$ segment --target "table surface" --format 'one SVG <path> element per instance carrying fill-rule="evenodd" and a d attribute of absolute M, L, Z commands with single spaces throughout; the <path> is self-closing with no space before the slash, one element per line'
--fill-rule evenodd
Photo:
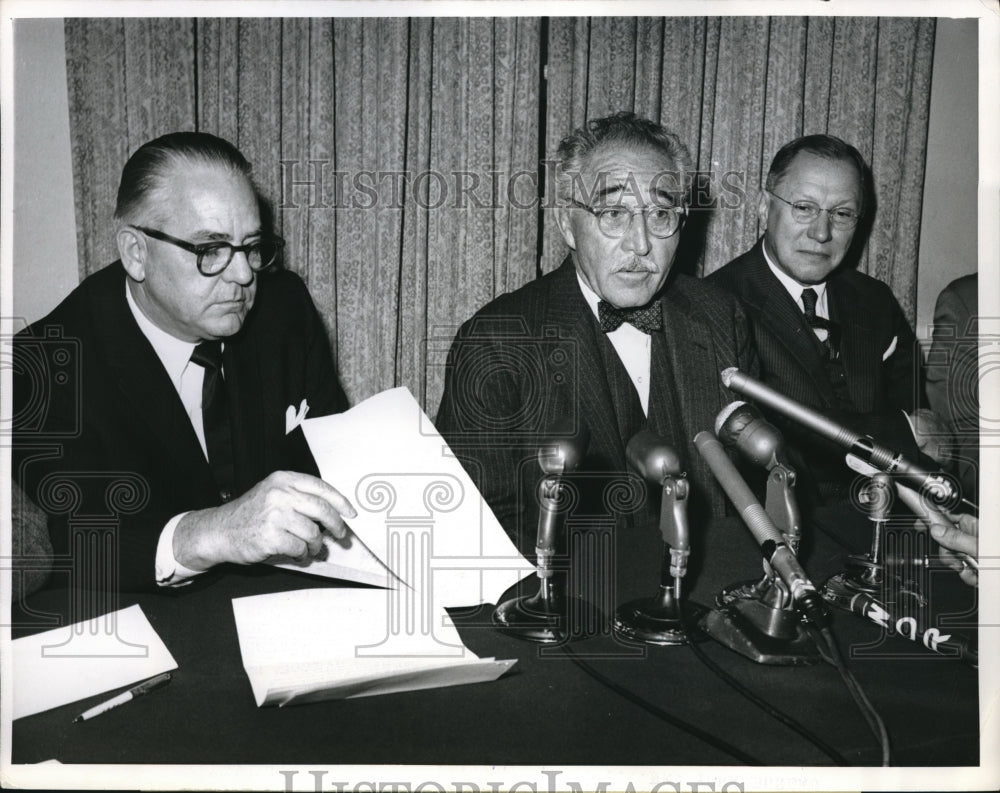
<path fill-rule="evenodd" d="M 72 723 L 77 714 L 108 696 L 102 695 L 18 720 L 12 725 L 12 762 L 32 763 L 54 758 L 64 763 L 357 764 L 661 766 L 762 764 L 782 766 L 833 765 L 831 758 L 718 678 L 690 647 L 625 647 L 601 631 L 566 648 L 533 644 L 502 634 L 489 626 L 490 605 L 454 614 L 465 642 L 477 655 L 519 660 L 511 671 L 495 682 L 280 708 L 257 708 L 241 660 L 231 602 L 236 597 L 310 587 L 336 587 L 341 583 L 285 571 L 255 567 L 231 569 L 179 592 L 121 595 L 120 607 L 138 603 L 179 664 L 169 686 L 85 723 Z M 966 663 L 939 655 L 850 614 L 834 612 L 833 632 L 857 679 L 884 720 L 892 742 L 892 765 L 975 766 L 979 764 L 978 671 Z M 698 647 L 737 680 L 801 723 L 853 765 L 878 766 L 881 748 L 832 665 L 770 666 L 756 664 L 711 640 Z M 760 561 L 748 532 L 737 520 L 715 521 L 707 531 L 706 561 L 687 584 L 691 600 L 710 605 L 721 586 L 760 574 Z M 972 614 L 945 624 L 965 623 L 953 632 L 975 636 L 975 591 L 944 575 L 934 575 L 929 596 L 938 614 Z M 43 615 L 67 615 L 70 598 L 66 591 L 51 589 L 36 593 L 12 615 L 15 637 L 42 630 Z M 802 557 L 816 583 L 843 567 L 844 548 L 833 533 L 812 529 Z M 658 559 L 653 558 L 633 580 L 621 582 L 621 600 L 656 592 Z M 657 708 L 743 752 L 742 760 L 695 733 L 659 717 Z M 607 681 L 626 689 L 652 709 L 616 691 Z M 604 679 L 599 681 L 578 663 L 581 658 Z"/>

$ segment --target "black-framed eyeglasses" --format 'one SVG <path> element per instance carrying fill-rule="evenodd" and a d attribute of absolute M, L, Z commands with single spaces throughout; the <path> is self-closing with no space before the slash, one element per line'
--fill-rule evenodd
<path fill-rule="evenodd" d="M 826 209 L 812 202 L 806 201 L 799 201 L 793 202 L 785 199 L 773 192 L 765 189 L 768 194 L 790 206 L 792 218 L 797 222 L 803 224 L 809 224 L 816 220 L 822 211 L 826 213 L 832 226 L 843 229 L 850 229 L 855 227 L 863 214 L 847 207 L 837 207 Z"/>
<path fill-rule="evenodd" d="M 632 208 L 622 205 L 595 207 L 570 199 L 570 203 L 593 214 L 597 218 L 598 227 L 602 233 L 611 238 L 619 238 L 627 234 L 635 214 L 644 215 L 647 233 L 659 238 L 669 238 L 677 232 L 687 211 L 685 206 L 676 206 L 654 205 Z"/>
<path fill-rule="evenodd" d="M 150 237 L 173 245 L 196 255 L 196 265 L 199 272 L 206 277 L 218 275 L 230 264 L 234 255 L 239 252 L 244 254 L 252 271 L 259 272 L 271 266 L 276 260 L 284 245 L 284 239 L 274 235 L 266 235 L 245 245 L 235 246 L 226 242 L 213 242 L 197 244 L 177 238 L 158 230 L 141 226 L 133 227 Z"/>

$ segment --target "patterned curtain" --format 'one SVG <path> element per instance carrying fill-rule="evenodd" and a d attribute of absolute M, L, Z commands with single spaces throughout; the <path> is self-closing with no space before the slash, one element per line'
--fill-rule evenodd
<path fill-rule="evenodd" d="M 756 215 L 757 194 L 774 153 L 787 141 L 804 134 L 829 133 L 854 144 L 873 168 L 878 212 L 858 269 L 890 284 L 912 324 L 916 311 L 916 277 L 935 24 L 930 18 L 741 17 L 691 18 L 554 18 L 549 22 L 546 112 L 546 150 L 553 151 L 562 133 L 588 119 L 626 108 L 655 120 L 677 133 L 690 149 L 699 173 L 708 176 L 708 191 L 698 205 L 713 204 L 696 222 L 691 268 L 705 275 L 751 247 L 761 232 Z M 566 252 L 550 219 L 542 265 L 544 272 L 556 267 Z"/>
<path fill-rule="evenodd" d="M 175 19 L 68 19 L 65 28 L 81 278 L 116 258 L 110 222 L 121 166 L 138 145 L 167 131 L 198 128 L 234 141 L 254 165 L 258 187 L 271 205 L 273 228 L 288 240 L 285 264 L 305 278 L 331 334 L 345 388 L 352 403 L 391 386 L 407 385 L 432 416 L 441 397 L 444 355 L 458 324 L 492 298 L 556 267 L 566 252 L 544 201 L 546 164 L 561 137 L 588 118 L 627 108 L 660 121 L 683 137 L 705 178 L 705 209 L 689 230 L 689 259 L 694 270 L 708 273 L 751 246 L 757 236 L 756 193 L 771 156 L 782 143 L 800 134 L 827 131 L 854 143 L 873 165 L 879 212 L 859 267 L 890 284 L 912 321 L 915 310 L 916 272 L 934 25 L 931 19 L 823 18 L 557 18 Z"/>

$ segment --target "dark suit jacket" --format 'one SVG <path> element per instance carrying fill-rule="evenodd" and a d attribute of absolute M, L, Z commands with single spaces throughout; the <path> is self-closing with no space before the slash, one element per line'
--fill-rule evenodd
<path fill-rule="evenodd" d="M 559 419 L 568 418 L 587 427 L 591 440 L 574 482 L 578 487 L 578 501 L 569 512 L 583 526 L 611 525 L 618 549 L 652 561 L 652 571 L 644 581 L 653 588 L 663 544 L 655 526 L 659 494 L 639 506 L 646 493 L 638 494 L 627 478 L 625 446 L 634 433 L 647 426 L 676 448 L 692 485 L 691 522 L 695 534 L 701 526 L 699 519 L 724 512 L 724 497 L 691 441 L 700 430 L 712 429 L 718 411 L 735 398 L 720 382 L 720 371 L 731 366 L 757 371 L 745 319 L 736 301 L 708 283 L 673 273 L 663 297 L 664 333 L 653 334 L 648 423 L 631 380 L 580 291 L 573 263 L 568 258 L 559 269 L 491 302 L 461 327 L 451 348 L 437 425 L 521 551 L 530 557 L 535 545 L 538 507 L 535 489 L 542 474 L 537 459 L 539 444 Z M 626 566 L 618 575 L 635 573 Z"/>
<path fill-rule="evenodd" d="M 791 398 L 817 409 L 843 424 L 913 456 L 917 454 L 915 441 L 902 411 L 911 412 L 920 402 L 920 375 L 915 337 L 888 285 L 850 269 L 837 270 L 826 282 L 830 318 L 841 326 L 840 354 L 853 409 L 843 410 L 838 407 L 812 331 L 806 323 L 801 310 L 768 267 L 762 251 L 762 239 L 751 250 L 709 275 L 707 280 L 738 296 L 752 324 L 754 343 L 759 354 L 762 380 Z M 840 485 L 853 477 L 843 462 L 844 451 L 777 417 L 772 417 L 798 447 L 815 478 L 824 484 L 831 475 L 841 477 Z"/>
<path fill-rule="evenodd" d="M 954 438 L 954 466 L 967 498 L 977 502 L 979 459 L 978 290 L 978 275 L 974 273 L 952 281 L 939 293 L 934 312 L 932 342 L 927 361 L 927 396 L 929 406 L 948 421 Z"/>
<path fill-rule="evenodd" d="M 50 530 L 57 559 L 71 567 L 77 584 L 112 590 L 154 587 L 154 547 L 168 518 L 183 511 L 216 506 L 221 502 L 210 469 L 178 395 L 150 343 L 144 338 L 125 301 L 125 272 L 118 261 L 85 279 L 54 311 L 15 337 L 13 474 L 31 498 L 51 515 Z M 286 409 L 306 399 L 313 417 L 343 410 L 347 403 L 336 376 L 325 331 L 303 283 L 291 272 L 260 275 L 255 304 L 239 333 L 225 340 L 224 368 L 231 406 L 237 495 L 273 471 L 284 469 L 317 472 L 301 430 L 285 435 Z M 94 567 L 82 536 L 92 529 L 102 536 L 99 547 L 113 536 L 114 567 L 108 572 Z"/>

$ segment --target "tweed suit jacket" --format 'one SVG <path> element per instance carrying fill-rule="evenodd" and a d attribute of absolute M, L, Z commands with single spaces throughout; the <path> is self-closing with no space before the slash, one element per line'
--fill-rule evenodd
<path fill-rule="evenodd" d="M 737 302 L 713 285 L 673 272 L 662 296 L 664 332 L 653 334 L 649 415 L 647 421 L 631 380 L 580 291 L 574 264 L 569 258 L 557 270 L 489 303 L 461 327 L 451 348 L 437 426 L 470 473 L 513 541 L 529 557 L 534 547 L 538 507 L 535 489 L 542 474 L 537 459 L 539 445 L 560 419 L 568 418 L 589 430 L 590 443 L 578 470 L 579 499 L 592 499 L 594 511 L 586 521 L 611 521 L 618 542 L 640 549 L 657 565 L 663 542 L 653 526 L 659 505 L 655 498 L 634 511 L 629 507 L 625 447 L 636 430 L 650 428 L 676 449 L 691 484 L 690 509 L 692 520 L 724 512 L 724 497 L 691 441 L 700 430 L 712 429 L 716 414 L 735 397 L 720 382 L 720 372 L 728 366 L 757 371 L 746 322 Z"/>
<path fill-rule="evenodd" d="M 846 411 L 837 404 L 814 335 L 796 302 L 773 274 L 764 258 L 761 238 L 751 250 L 709 275 L 707 280 L 737 295 L 752 323 L 754 343 L 760 357 L 761 380 L 789 397 L 816 409 L 840 423 L 911 455 L 917 455 L 916 444 L 903 412 L 912 412 L 921 402 L 922 387 L 916 339 L 888 285 L 849 268 L 836 271 L 826 282 L 830 319 L 841 327 L 840 355 L 852 407 Z M 807 463 L 825 459 L 827 464 L 845 470 L 842 451 L 778 417 L 772 417 L 798 447 Z"/>
<path fill-rule="evenodd" d="M 71 577 L 85 576 L 72 526 L 103 525 L 113 538 L 112 571 L 101 574 L 105 585 L 115 580 L 120 591 L 155 588 L 154 565 L 156 544 L 166 521 L 180 512 L 220 505 L 220 496 L 193 427 L 162 363 L 134 320 L 125 298 L 126 275 L 119 261 L 87 277 L 56 309 L 15 337 L 13 474 L 29 496 L 50 515 L 50 532 L 58 570 L 72 569 Z M 294 273 L 281 271 L 259 275 L 255 303 L 239 333 L 225 340 L 223 364 L 232 415 L 236 496 L 275 470 L 317 471 L 300 428 L 286 434 L 286 410 L 307 400 L 311 417 L 344 410 L 346 401 L 337 379 L 326 335 L 306 288 Z M 52 582 L 67 583 L 61 573 Z"/>

